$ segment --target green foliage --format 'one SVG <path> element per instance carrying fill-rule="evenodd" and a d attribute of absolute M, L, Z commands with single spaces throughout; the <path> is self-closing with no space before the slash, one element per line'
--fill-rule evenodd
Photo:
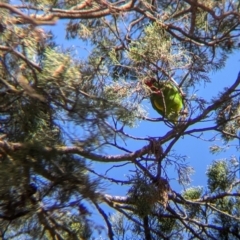
<path fill-rule="evenodd" d="M 216 112 L 217 116 L 216 121 L 219 126 L 219 130 L 220 129 L 222 134 L 222 138 L 227 142 L 234 139 L 237 135 L 238 130 L 240 126 L 240 122 L 239 118 L 240 112 L 239 100 L 238 98 L 234 100 L 236 101 L 226 101 Z"/>
<path fill-rule="evenodd" d="M 235 178 L 235 175 L 230 170 L 230 168 L 227 162 L 223 160 L 218 160 L 220 161 L 216 161 L 211 165 L 209 166 L 207 171 L 208 181 L 208 188 L 209 188 L 211 192 L 218 191 L 225 191 L 228 189 Z"/>
<path fill-rule="evenodd" d="M 184 191 L 182 195 L 186 200 L 190 200 L 192 203 L 186 205 L 185 207 L 189 217 L 194 218 L 199 216 L 200 218 L 202 210 L 200 206 L 199 205 L 194 203 L 194 201 L 198 201 L 201 197 L 203 193 L 203 191 L 202 187 L 190 187 Z"/>
<path fill-rule="evenodd" d="M 129 46 L 128 56 L 132 61 L 134 65 L 142 66 L 144 70 L 148 66 L 157 62 L 159 62 L 160 66 L 165 69 L 165 74 L 170 72 L 174 68 L 181 68 L 184 64 L 189 64 L 190 60 L 187 51 L 178 45 L 174 45 L 170 36 L 160 23 L 153 23 L 145 27 L 144 31 L 144 35 L 135 41 L 132 41 Z"/>
<path fill-rule="evenodd" d="M 155 203 L 158 201 L 158 193 L 156 188 L 154 184 L 148 185 L 151 184 L 145 181 L 140 179 L 136 179 L 135 183 L 131 188 L 128 193 L 131 200 L 129 201 L 133 202 L 135 208 L 136 214 L 142 217 L 146 216 L 151 213 Z"/>
<path fill-rule="evenodd" d="M 169 59 L 173 59 L 170 53 L 171 42 L 169 37 L 167 37 L 167 34 L 163 28 L 159 25 L 155 23 L 151 24 L 144 29 L 145 36 L 135 42 L 130 43 L 129 54 L 129 58 L 135 62 L 138 63 L 145 61 L 155 62 L 157 60 L 162 57 L 166 63 Z M 145 57 L 149 57 L 149 59 L 145 59 Z"/>
<path fill-rule="evenodd" d="M 160 218 L 159 221 L 159 229 L 160 231 L 165 233 L 166 234 L 171 234 L 172 230 L 177 227 L 176 221 L 175 219 L 167 218 Z"/>
<path fill-rule="evenodd" d="M 195 200 L 200 198 L 202 194 L 203 190 L 201 187 L 193 187 L 186 189 L 183 194 L 183 197 L 188 200 Z"/>

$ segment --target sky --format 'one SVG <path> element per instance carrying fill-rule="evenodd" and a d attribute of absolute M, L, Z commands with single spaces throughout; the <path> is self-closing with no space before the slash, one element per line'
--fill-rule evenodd
<path fill-rule="evenodd" d="M 216 134 L 212 132 L 208 132 L 201 135 L 202 140 L 198 138 L 194 138 L 189 136 L 185 136 L 178 141 L 174 147 L 174 150 L 176 154 L 186 155 L 186 163 L 194 169 L 194 172 L 191 178 L 193 182 L 188 186 L 202 186 L 206 187 L 207 180 L 206 177 L 206 171 L 208 166 L 215 160 L 224 159 L 228 159 L 235 156 L 238 160 L 239 152 L 237 151 L 239 143 L 238 140 L 231 141 L 223 153 L 211 154 L 209 150 L 213 144 L 224 145 L 220 137 L 218 137 L 214 143 L 206 140 L 211 138 Z M 211 77 L 212 82 L 205 85 L 200 85 L 196 94 L 208 100 L 209 100 L 217 96 L 220 91 L 229 86 L 235 81 L 240 70 L 240 56 L 239 51 L 231 55 L 231 56 L 226 63 L 226 66 L 221 70 L 212 74 Z M 141 137 L 156 136 L 163 136 L 166 132 L 167 129 L 162 122 L 152 122 L 140 121 L 135 128 L 127 129 L 129 134 Z M 81 52 L 81 56 L 84 50 L 87 54 L 86 46 L 79 40 L 71 40 L 69 41 L 65 40 L 65 35 L 64 26 L 67 21 L 60 21 L 57 26 L 53 27 L 53 31 L 55 34 L 57 43 L 65 47 L 75 46 L 77 51 Z M 109 171 L 107 176 L 116 178 L 120 180 L 126 180 L 131 173 L 132 165 L 126 165 L 128 166 L 114 168 Z M 170 178 L 170 184 L 172 189 L 178 192 L 183 191 L 183 187 L 178 184 L 176 170 L 173 165 L 168 167 L 168 175 Z M 126 193 L 127 188 L 122 186 L 110 185 L 110 184 L 106 186 L 106 193 L 109 194 L 124 196 Z M 143 100 L 144 107 L 148 112 L 148 116 L 154 118 L 160 117 L 157 112 L 153 110 L 148 100 Z M 112 164 L 94 163 L 94 169 L 104 175 Z M 147 142 L 131 141 L 128 144 L 127 149 L 136 150 L 147 144 Z M 106 153 L 111 154 L 115 154 L 116 152 L 110 149 L 108 149 Z M 94 214 L 96 221 L 102 222 L 101 218 Z"/>

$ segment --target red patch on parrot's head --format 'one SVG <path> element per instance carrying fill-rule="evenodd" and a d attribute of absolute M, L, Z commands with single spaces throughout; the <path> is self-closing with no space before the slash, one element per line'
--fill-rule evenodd
<path fill-rule="evenodd" d="M 151 89 L 152 93 L 159 95 L 162 95 L 162 93 L 160 89 L 160 85 L 159 84 L 155 78 L 151 78 L 146 80 L 145 81 L 144 83 Z"/>
<path fill-rule="evenodd" d="M 152 78 L 148 79 L 144 82 L 144 83 L 151 88 L 154 84 L 156 81 L 156 79 Z"/>

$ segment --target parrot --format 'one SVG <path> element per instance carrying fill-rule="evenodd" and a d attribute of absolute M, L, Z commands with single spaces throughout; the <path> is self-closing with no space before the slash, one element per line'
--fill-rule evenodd
<path fill-rule="evenodd" d="M 179 89 L 174 85 L 174 83 L 167 81 L 162 81 L 158 82 L 155 78 L 152 78 L 145 81 L 145 84 L 149 87 L 151 91 L 150 100 L 153 108 L 161 115 L 166 118 L 173 123 L 176 123 L 179 117 L 181 109 L 182 109 L 184 105 L 183 100 L 183 96 Z"/>

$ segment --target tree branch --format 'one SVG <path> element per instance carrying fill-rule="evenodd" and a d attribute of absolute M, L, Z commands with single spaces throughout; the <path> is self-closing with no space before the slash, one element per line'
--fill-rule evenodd
<path fill-rule="evenodd" d="M 29 23 L 33 25 L 53 25 L 57 22 L 53 21 L 54 22 L 50 21 L 43 21 L 45 22 L 37 20 L 32 17 L 30 17 L 27 15 L 26 15 L 13 6 L 9 4 L 5 3 L 0 3 L 0 8 L 4 8 L 9 10 L 11 12 L 16 14 L 25 21 L 27 22 L 25 23 Z"/>

